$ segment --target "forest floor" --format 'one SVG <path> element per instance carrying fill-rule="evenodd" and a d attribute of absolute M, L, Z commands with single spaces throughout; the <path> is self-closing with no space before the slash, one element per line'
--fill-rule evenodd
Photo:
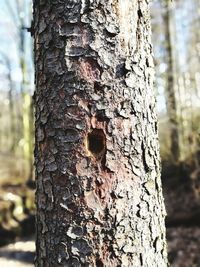
<path fill-rule="evenodd" d="M 199 251 L 200 247 L 200 202 L 194 195 L 191 184 L 190 180 L 179 181 L 174 179 L 172 179 L 165 182 L 163 182 L 163 191 L 164 195 L 167 214 L 166 225 L 167 223 L 167 232 L 168 254 L 169 261 L 171 267 L 200 267 L 200 255 Z"/>

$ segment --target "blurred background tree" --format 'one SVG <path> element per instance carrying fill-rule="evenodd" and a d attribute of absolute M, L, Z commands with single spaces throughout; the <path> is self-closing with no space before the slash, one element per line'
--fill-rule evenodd
<path fill-rule="evenodd" d="M 1 2 L 1 18 L 0 22 L 1 30 L 0 65 L 1 71 L 1 100 L 1 125 L 0 136 L 1 154 L 3 153 L 1 162 L 3 163 L 6 156 L 15 157 L 20 161 L 20 166 L 19 170 L 23 176 L 27 179 L 32 177 L 33 149 L 33 120 L 32 97 L 34 89 L 34 75 L 32 51 L 32 42 L 30 34 L 27 30 L 31 24 L 32 11 L 31 4 L 31 0 L 6 0 Z"/>
<path fill-rule="evenodd" d="M 200 63 L 199 59 L 200 53 L 199 46 L 200 44 L 198 27 L 200 23 L 200 2 L 195 0 L 172 1 L 165 0 L 161 1 L 153 1 L 152 8 L 152 13 L 153 41 L 156 64 L 156 87 L 158 94 L 158 107 L 160 127 L 160 136 L 161 154 L 163 162 L 163 167 L 168 166 L 187 167 L 191 170 L 197 167 L 195 163 L 198 157 L 199 143 L 199 117 L 200 105 L 199 90 Z"/>
<path fill-rule="evenodd" d="M 200 1 L 196 0 L 181 0 L 171 1 L 166 0 L 158 1 L 156 0 L 152 2 L 152 15 L 153 43 L 155 56 L 156 72 L 156 87 L 158 98 L 159 131 L 162 165 L 162 174 L 163 186 L 167 211 L 167 235 L 170 266 L 178 266 L 185 267 L 200 266 L 200 258 L 198 255 L 198 248 L 200 244 L 200 179 L 200 100 L 199 96 L 200 90 L 200 41 L 199 37 L 200 15 Z"/>
<path fill-rule="evenodd" d="M 155 57 L 155 69 L 156 73 L 155 88 L 157 95 L 157 102 L 159 122 L 159 131 L 162 162 L 162 176 L 168 215 L 167 224 L 168 228 L 169 258 L 172 266 L 188 267 L 193 266 L 200 266 L 200 258 L 198 250 L 200 243 L 200 136 L 200 27 L 200 0 L 154 0 L 151 4 L 153 33 L 152 40 Z M 2 244 L 23 233 L 21 225 L 24 220 L 30 218 L 34 211 L 33 199 L 35 192 L 27 187 L 34 180 L 33 169 L 33 143 L 34 145 L 32 100 L 34 89 L 34 76 L 31 35 L 26 29 L 31 27 L 32 7 L 31 0 L 1 0 L 0 6 L 0 129 L 0 234 L 6 232 L 5 239 L 1 238 Z M 30 229 L 23 229 L 30 233 Z"/>
<path fill-rule="evenodd" d="M 22 234 L 25 229 L 29 232 L 34 231 L 25 227 L 24 222 L 34 220 L 32 214 L 34 210 L 34 191 L 28 188 L 33 180 L 33 142 L 34 144 L 32 96 L 34 89 L 34 74 L 32 50 L 32 41 L 30 33 L 27 31 L 31 24 L 32 12 L 31 0 L 4 0 L 0 2 L 0 73 L 1 77 L 0 88 L 0 121 L 1 125 L 0 132 L 0 209 L 0 229 L 1 235 L 5 235 L 6 238 L 1 238 L 0 244 L 6 243 L 9 239 Z M 35 225 L 29 225 L 33 229 Z"/>

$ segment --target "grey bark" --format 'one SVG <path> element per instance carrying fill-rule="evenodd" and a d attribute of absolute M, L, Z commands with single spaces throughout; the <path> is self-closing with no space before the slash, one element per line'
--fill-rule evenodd
<path fill-rule="evenodd" d="M 179 125 L 177 115 L 177 103 L 175 91 L 175 76 L 174 71 L 175 71 L 173 59 L 173 53 L 172 34 L 171 30 L 172 32 L 171 17 L 172 19 L 171 5 L 170 0 L 165 0 L 165 5 L 166 11 L 164 16 L 165 28 L 165 34 L 166 38 L 165 39 L 166 47 L 167 71 L 167 79 L 165 93 L 166 91 L 166 98 L 167 110 L 169 118 L 170 132 L 170 145 L 171 155 L 174 163 L 177 164 L 179 161 L 180 154 L 179 137 Z"/>
<path fill-rule="evenodd" d="M 37 190 L 36 194 L 37 212 L 37 256 L 36 267 L 79 266 L 137 266 L 156 267 L 167 266 L 165 232 L 164 220 L 165 216 L 160 177 L 160 163 L 157 132 L 157 118 L 155 112 L 155 100 L 153 90 L 153 67 L 149 12 L 147 1 L 131 0 L 119 1 L 80 1 L 76 0 L 64 1 L 34 1 L 34 26 L 36 78 L 35 106 L 36 110 L 36 138 L 35 157 Z"/>

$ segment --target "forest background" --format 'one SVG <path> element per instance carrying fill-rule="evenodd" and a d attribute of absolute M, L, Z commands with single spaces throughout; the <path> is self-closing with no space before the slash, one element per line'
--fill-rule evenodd
<path fill-rule="evenodd" d="M 160 1 L 155 0 L 151 2 L 152 22 L 152 41 L 154 49 L 155 79 L 155 93 L 157 97 L 157 105 L 159 125 L 159 134 L 162 163 L 162 177 L 166 208 L 168 216 L 166 221 L 169 257 L 171 266 L 187 267 L 200 266 L 200 257 L 199 253 L 200 241 L 200 126 L 200 28 L 200 0 L 181 0 L 172 1 L 164 0 Z M 34 237 L 34 177 L 33 158 L 34 136 L 34 112 L 33 108 L 34 80 L 33 45 L 31 34 L 32 8 L 31 0 L 1 0 L 0 5 L 0 136 L 0 244 L 2 246 L 22 238 L 23 242 L 19 242 L 0 249 L 0 261 L 10 261 L 11 266 L 17 266 L 15 260 L 25 262 L 25 266 L 31 266 L 34 253 L 33 241 Z"/>

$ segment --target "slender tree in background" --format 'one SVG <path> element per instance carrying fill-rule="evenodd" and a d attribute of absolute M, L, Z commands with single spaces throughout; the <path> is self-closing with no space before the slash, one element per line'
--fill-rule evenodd
<path fill-rule="evenodd" d="M 13 82 L 11 72 L 12 72 L 11 67 L 11 61 L 9 57 L 5 54 L 1 52 L 0 51 L 0 55 L 2 59 L 0 62 L 1 63 L 6 67 L 6 76 L 8 83 L 9 90 L 8 91 L 9 109 L 9 127 L 10 125 L 9 133 L 10 134 L 6 135 L 11 137 L 10 145 L 10 149 L 9 149 L 11 153 L 14 153 L 16 149 L 17 141 L 17 134 L 16 123 L 15 112 L 13 94 L 14 89 Z"/>
<path fill-rule="evenodd" d="M 25 159 L 28 161 L 29 175 L 29 180 L 32 176 L 32 169 L 33 161 L 32 154 L 33 150 L 32 143 L 32 134 L 31 129 L 32 131 L 33 118 L 32 114 L 33 110 L 31 108 L 31 103 L 32 99 L 30 89 L 30 83 L 28 79 L 28 70 L 26 50 L 26 42 L 25 44 L 26 38 L 25 39 L 26 30 L 26 26 L 25 7 L 24 9 L 25 4 L 24 0 L 14 0 L 16 1 L 16 5 L 18 17 L 18 20 L 19 24 L 17 29 L 19 38 L 18 49 L 20 65 L 21 74 L 22 76 L 22 80 L 20 86 L 22 98 L 22 118 L 23 140 L 23 150 Z"/>
<path fill-rule="evenodd" d="M 157 131 L 157 118 L 155 114 L 155 101 L 153 91 L 153 65 L 148 1 L 131 0 L 87 1 L 42 1 L 34 1 L 34 22 L 36 85 L 35 99 L 36 117 L 36 138 L 35 157 L 37 190 L 36 194 L 37 212 L 37 252 L 36 267 L 74 266 L 167 266 L 164 218 L 165 212 L 161 188 Z"/>
<path fill-rule="evenodd" d="M 200 106 L 200 74 L 199 69 L 200 71 L 200 34 L 199 30 L 200 20 L 200 15 L 199 11 L 200 9 L 200 5 L 199 1 L 195 0 L 189 5 L 190 9 L 188 11 L 189 15 L 192 11 L 193 16 L 193 20 L 189 24 L 189 30 L 190 28 L 188 39 L 190 40 L 187 44 L 187 60 L 188 64 L 187 67 L 187 72 L 185 75 L 185 79 L 187 100 L 187 104 L 185 103 L 187 107 L 186 111 L 189 117 L 187 141 L 189 141 L 189 145 L 191 148 L 192 153 L 192 157 L 194 161 L 194 169 L 200 169 L 200 137 L 199 135 L 200 131 L 200 127 L 199 122 L 200 116 L 199 112 Z"/>
<path fill-rule="evenodd" d="M 180 154 L 179 139 L 179 127 L 177 115 L 177 104 L 175 90 L 175 84 L 174 63 L 173 53 L 172 34 L 172 12 L 171 1 L 169 0 L 164 0 L 165 14 L 164 12 L 165 33 L 166 53 L 167 65 L 167 69 L 166 76 L 167 74 L 166 83 L 166 98 L 167 110 L 169 118 L 170 130 L 170 144 L 171 154 L 174 163 L 178 163 Z"/>
<path fill-rule="evenodd" d="M 33 156 L 32 158 L 33 150 L 33 144 L 32 139 L 33 135 L 32 130 L 33 120 L 33 116 L 31 90 L 30 79 L 28 67 L 26 45 L 26 25 L 27 17 L 31 16 L 26 12 L 26 5 L 24 0 L 15 0 L 13 6 L 9 1 L 5 1 L 6 6 L 12 20 L 13 20 L 15 29 L 15 35 L 17 47 L 17 51 L 19 60 L 19 64 L 21 75 L 20 89 L 22 106 L 21 104 L 21 117 L 18 124 L 21 126 L 19 128 L 21 132 L 20 136 L 23 140 L 23 157 L 27 160 L 28 164 L 29 174 L 30 178 L 32 174 Z M 16 12 L 13 11 L 16 9 Z"/>

